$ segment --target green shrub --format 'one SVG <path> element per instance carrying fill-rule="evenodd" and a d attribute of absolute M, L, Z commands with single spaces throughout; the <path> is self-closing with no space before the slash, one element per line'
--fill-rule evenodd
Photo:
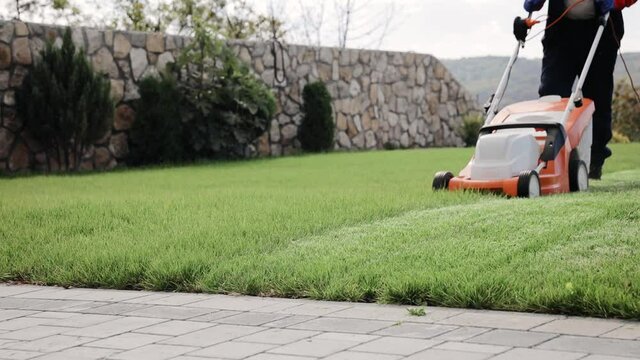
<path fill-rule="evenodd" d="M 617 83 L 614 94 L 612 110 L 613 112 L 613 130 L 619 134 L 627 137 L 631 141 L 640 141 L 640 104 L 630 84 L 625 81 L 621 81 Z"/>
<path fill-rule="evenodd" d="M 625 135 L 615 130 L 614 129 L 612 138 L 611 143 L 627 144 L 631 142 L 629 138 Z"/>
<path fill-rule="evenodd" d="M 301 143 L 302 148 L 306 151 L 315 152 L 327 151 L 332 149 L 334 141 L 334 134 L 335 128 L 331 105 L 331 97 L 325 85 L 321 82 L 316 82 L 306 85 L 303 91 L 303 107 L 304 117 L 300 127 L 298 137 Z"/>
<path fill-rule="evenodd" d="M 181 115 L 181 106 L 182 97 L 175 80 L 169 75 L 163 75 L 159 78 L 146 77 L 139 84 L 140 99 L 133 104 L 136 114 L 136 119 L 130 131 L 130 157 L 127 162 L 132 165 L 140 165 L 166 163 L 175 163 L 185 160 L 185 148 Z"/>
<path fill-rule="evenodd" d="M 267 130 L 268 125 L 276 110 L 275 98 L 270 89 L 250 72 L 247 66 L 238 60 L 229 47 L 204 28 L 196 27 L 193 40 L 183 51 L 178 60 L 176 71 L 179 81 L 179 86 L 184 95 L 183 118 L 190 150 L 193 157 L 204 158 L 223 158 L 244 157 L 247 146 L 252 143 Z"/>
<path fill-rule="evenodd" d="M 462 126 L 458 130 L 458 134 L 465 142 L 466 146 L 471 147 L 476 145 L 478 139 L 479 132 L 483 125 L 484 121 L 481 115 L 468 115 L 464 117 Z"/>
<path fill-rule="evenodd" d="M 72 41 L 71 32 L 68 28 L 64 33 L 62 46 L 58 48 L 49 42 L 41 53 L 41 59 L 30 71 L 17 95 L 17 105 L 18 113 L 25 122 L 32 135 L 48 150 L 52 150 L 60 167 L 66 171 L 79 169 L 82 157 L 87 147 L 103 137 L 110 128 L 113 120 L 113 103 L 110 96 L 110 81 L 101 75 L 94 72 L 82 50 L 77 51 Z"/>

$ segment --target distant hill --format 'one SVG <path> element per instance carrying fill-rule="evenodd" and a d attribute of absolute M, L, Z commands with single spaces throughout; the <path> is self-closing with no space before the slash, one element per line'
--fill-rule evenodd
<path fill-rule="evenodd" d="M 451 60 L 443 59 L 442 61 L 452 74 L 467 90 L 476 95 L 480 105 L 484 104 L 489 97 L 495 90 L 509 59 L 508 57 L 501 57 L 489 56 L 487 57 L 475 57 Z M 520 58 L 516 63 L 512 72 L 507 92 L 502 103 L 504 105 L 519 101 L 534 99 L 538 97 L 538 90 L 541 68 L 541 59 L 532 59 Z M 640 86 L 640 53 L 625 53 L 624 56 L 635 83 Z M 619 58 L 615 73 L 616 80 L 627 79 L 627 75 Z"/>

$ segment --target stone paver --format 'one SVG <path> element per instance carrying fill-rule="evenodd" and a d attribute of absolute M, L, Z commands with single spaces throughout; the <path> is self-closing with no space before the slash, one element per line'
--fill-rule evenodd
<path fill-rule="evenodd" d="M 264 352 L 278 346 L 276 345 L 253 343 L 247 343 L 230 341 L 232 342 L 226 342 L 209 347 L 190 353 L 190 355 L 202 357 L 218 357 L 228 359 L 243 359 L 249 356 Z"/>
<path fill-rule="evenodd" d="M 148 345 L 124 352 L 111 356 L 110 359 L 133 360 L 159 360 L 170 359 L 183 354 L 196 350 L 197 348 L 192 347 L 169 345 L 160 345 L 155 344 L 151 345 Z"/>
<path fill-rule="evenodd" d="M 520 348 L 518 349 L 514 349 L 510 351 L 500 355 L 494 358 L 494 360 L 571 360 L 578 359 L 586 355 L 582 353 L 570 352 L 552 351 L 548 351 L 536 349 L 528 349 Z"/>
<path fill-rule="evenodd" d="M 557 336 L 556 334 L 528 332 L 526 331 L 510 330 L 496 329 L 467 340 L 467 342 L 486 344 L 520 347 L 531 347 L 539 344 Z"/>
<path fill-rule="evenodd" d="M 434 347 L 435 349 L 450 350 L 459 351 L 480 353 L 497 354 L 502 353 L 510 349 L 510 347 L 502 346 L 479 344 L 473 344 L 461 342 L 448 342 Z"/>
<path fill-rule="evenodd" d="M 640 342 L 636 341 L 629 341 L 614 339 L 610 339 L 576 336 L 570 336 L 562 335 L 538 346 L 538 348 L 552 350 L 582 352 L 603 355 L 610 355 L 634 357 L 640 358 Z"/>
<path fill-rule="evenodd" d="M 210 327 L 215 325 L 204 322 L 185 321 L 177 320 L 173 321 L 169 321 L 155 325 L 135 330 L 135 332 L 159 335 L 177 336 L 182 335 L 199 330 Z"/>
<path fill-rule="evenodd" d="M 261 331 L 263 328 L 249 326 L 231 325 L 224 324 L 186 334 L 162 342 L 168 344 L 190 346 L 205 347 L 231 340 L 257 332 Z"/>
<path fill-rule="evenodd" d="M 383 335 L 403 337 L 421 338 L 426 339 L 431 338 L 457 329 L 459 329 L 455 326 L 428 324 L 402 323 L 395 325 L 395 324 L 389 327 L 375 333 L 377 335 Z"/>
<path fill-rule="evenodd" d="M 608 321 L 597 319 L 570 318 L 556 320 L 532 329 L 532 331 L 547 332 L 571 335 L 594 336 L 598 336 L 609 332 L 621 327 L 623 324 L 622 322 Z"/>
<path fill-rule="evenodd" d="M 434 349 L 429 349 L 406 358 L 412 360 L 432 360 L 436 359 L 441 360 L 482 360 L 487 359 L 493 355 L 490 354 L 448 350 Z"/>
<path fill-rule="evenodd" d="M 636 323 L 631 324 L 627 323 L 621 327 L 601 335 L 601 337 L 607 338 L 611 338 L 631 340 L 640 339 L 640 324 Z"/>
<path fill-rule="evenodd" d="M 388 337 L 383 337 L 358 346 L 351 350 L 362 352 L 386 354 L 399 355 L 407 356 L 442 343 L 438 341 L 408 338 Z"/>
<path fill-rule="evenodd" d="M 393 322 L 372 320 L 355 319 L 335 318 L 323 317 L 292 326 L 290 328 L 306 330 L 333 331 L 352 333 L 368 333 L 390 327 L 394 324 Z"/>
<path fill-rule="evenodd" d="M 320 335 L 270 350 L 269 352 L 278 354 L 302 356 L 313 357 L 325 357 L 339 352 L 369 341 L 376 339 L 378 337 L 366 335 L 356 335 L 332 333 L 325 333 Z"/>
<path fill-rule="evenodd" d="M 438 323 L 446 324 L 468 326 L 475 326 L 519 330 L 528 330 L 560 318 L 561 317 L 555 316 L 515 313 L 490 312 L 466 312 L 443 320 Z"/>
<path fill-rule="evenodd" d="M 113 349 L 97 348 L 82 346 L 71 348 L 58 352 L 50 353 L 38 358 L 38 360 L 93 360 L 104 359 L 121 352 L 121 350 Z"/>
<path fill-rule="evenodd" d="M 640 359 L 640 326 L 638 322 L 517 313 L 438 308 L 426 308 L 426 316 L 411 316 L 405 306 L 345 303 L 320 301 L 196 294 L 182 294 L 105 290 L 74 289 L 0 284 L 0 359 L 38 359 L 42 360 L 83 359 L 143 360 L 148 359 L 202 360 L 208 359 L 291 360 L 377 360 L 413 359 L 518 360 L 538 359 L 549 360 L 621 360 Z"/>
<path fill-rule="evenodd" d="M 252 342 L 268 344 L 284 345 L 320 334 L 319 332 L 315 331 L 298 330 L 288 329 L 280 329 L 274 328 L 249 335 L 238 339 L 238 341 L 248 342 Z"/>
<path fill-rule="evenodd" d="M 150 344 L 167 339 L 167 336 L 132 333 L 125 333 L 86 344 L 88 346 L 103 348 L 126 350 L 135 349 L 135 348 Z"/>
<path fill-rule="evenodd" d="M 278 314 L 255 312 L 247 312 L 222 318 L 218 321 L 219 323 L 241 325 L 253 325 L 258 326 L 275 321 L 288 317 L 288 315 L 282 314 Z"/>

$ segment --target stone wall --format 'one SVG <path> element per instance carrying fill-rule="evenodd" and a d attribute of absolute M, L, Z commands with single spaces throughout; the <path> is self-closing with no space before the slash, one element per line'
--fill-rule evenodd
<path fill-rule="evenodd" d="M 286 45 L 282 47 L 275 43 L 230 42 L 240 59 L 248 64 L 275 92 L 279 109 L 270 126 L 270 130 L 246 150 L 247 156 L 278 156 L 296 153 L 300 147 L 296 132 L 302 120 L 301 105 L 302 90 L 307 83 L 319 80 L 326 84 L 332 97 L 336 126 L 335 149 L 379 149 L 387 147 L 402 148 L 440 146 L 459 146 L 464 143 L 453 131 L 461 124 L 463 116 L 476 108 L 472 98 L 437 59 L 429 55 Z M 71 33 L 76 46 L 84 48 L 95 69 L 102 72 L 111 79 L 112 95 L 117 105 L 112 130 L 83 156 L 82 169 L 109 169 L 126 162 L 128 151 L 128 131 L 136 116 L 128 104 L 139 97 L 136 85 L 141 78 L 154 75 L 168 63 L 173 61 L 188 38 L 157 33 L 125 32 L 74 27 Z M 64 29 L 60 27 L 16 22 L 0 22 L 0 172 L 14 172 L 28 169 L 42 171 L 57 168 L 32 138 L 20 119 L 15 116 L 15 93 L 47 40 L 60 44 Z"/>

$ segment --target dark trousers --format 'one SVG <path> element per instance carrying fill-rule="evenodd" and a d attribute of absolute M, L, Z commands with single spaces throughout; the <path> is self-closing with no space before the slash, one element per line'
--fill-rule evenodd
<path fill-rule="evenodd" d="M 543 40 L 544 54 L 542 69 L 541 84 L 539 91 L 540 96 L 557 95 L 564 97 L 570 96 L 576 77 L 580 75 L 596 33 L 598 25 L 595 20 L 577 20 L 563 19 L 556 28 L 552 28 L 547 31 Z M 613 74 L 617 57 L 618 45 L 611 24 L 607 24 L 583 88 L 583 97 L 594 100 L 596 109 L 593 118 L 593 125 L 592 166 L 601 167 L 606 159 L 612 155 L 606 144 L 612 139 L 612 100 L 614 85 Z M 615 34 L 619 41 L 623 34 Z"/>

